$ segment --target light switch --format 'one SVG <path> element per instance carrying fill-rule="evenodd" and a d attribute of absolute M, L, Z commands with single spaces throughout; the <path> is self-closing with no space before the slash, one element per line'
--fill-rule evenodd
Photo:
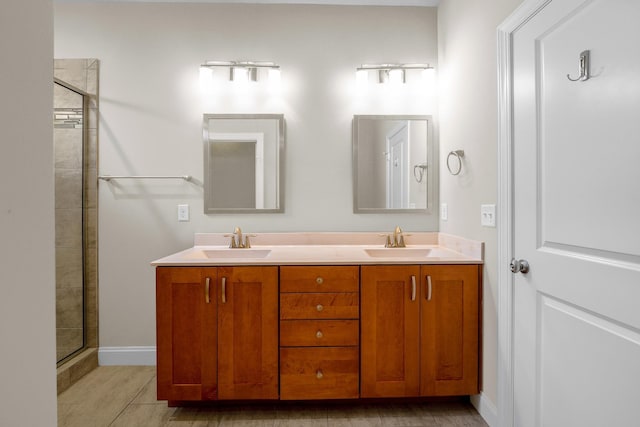
<path fill-rule="evenodd" d="M 494 203 L 489 205 L 481 205 L 481 225 L 487 227 L 496 227 L 496 209 Z"/>
<path fill-rule="evenodd" d="M 178 205 L 178 221 L 183 221 L 181 222 L 189 221 L 189 205 L 187 204 L 182 204 Z"/>
<path fill-rule="evenodd" d="M 447 221 L 448 219 L 448 207 L 447 203 L 442 203 L 440 209 L 440 219 L 444 221 Z"/>

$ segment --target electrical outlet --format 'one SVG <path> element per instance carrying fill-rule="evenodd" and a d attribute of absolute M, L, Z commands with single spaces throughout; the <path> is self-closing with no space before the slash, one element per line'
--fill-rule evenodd
<path fill-rule="evenodd" d="M 189 221 L 189 205 L 187 204 L 181 204 L 179 205 L 178 206 L 178 221 L 184 222 Z"/>
<path fill-rule="evenodd" d="M 440 219 L 444 221 L 447 221 L 448 219 L 448 207 L 447 203 L 442 203 L 440 209 Z"/>
<path fill-rule="evenodd" d="M 489 205 L 481 205 L 481 225 L 487 227 L 496 227 L 496 209 L 494 203 Z"/>

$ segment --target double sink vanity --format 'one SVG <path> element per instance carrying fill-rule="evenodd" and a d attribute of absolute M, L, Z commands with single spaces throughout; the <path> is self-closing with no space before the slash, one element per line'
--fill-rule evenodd
<path fill-rule="evenodd" d="M 243 236 L 238 228 L 233 234 L 211 233 L 195 235 L 194 247 L 152 262 L 156 269 L 156 284 L 158 399 L 175 406 L 188 401 L 235 400 L 301 400 L 472 395 L 480 392 L 480 365 L 483 243 L 434 232 L 404 233 L 398 228 L 392 233 L 261 233 Z"/>

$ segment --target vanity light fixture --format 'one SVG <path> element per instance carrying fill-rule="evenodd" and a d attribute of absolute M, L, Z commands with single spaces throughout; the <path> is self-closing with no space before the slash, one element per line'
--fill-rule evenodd
<path fill-rule="evenodd" d="M 216 68 L 229 68 L 229 80 L 238 82 L 257 81 L 259 80 L 259 70 L 263 69 L 268 71 L 269 80 L 279 80 L 280 74 L 280 66 L 273 62 L 257 61 L 206 61 L 201 65 L 201 69 L 207 69 L 212 70 Z"/>
<path fill-rule="evenodd" d="M 358 83 L 363 83 L 368 81 L 369 77 L 369 71 L 377 71 L 378 83 L 406 83 L 407 75 L 407 70 L 417 70 L 422 71 L 423 78 L 426 78 L 426 74 L 434 70 L 434 68 L 428 64 L 364 64 L 356 68 L 356 78 Z"/>

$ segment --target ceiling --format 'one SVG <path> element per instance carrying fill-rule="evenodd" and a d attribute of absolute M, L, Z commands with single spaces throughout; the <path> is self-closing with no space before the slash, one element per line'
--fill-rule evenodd
<path fill-rule="evenodd" d="M 144 3 L 142 2 L 151 3 L 232 3 L 265 4 L 305 4 L 328 5 L 353 5 L 376 6 L 421 6 L 425 7 L 432 6 L 437 6 L 441 0 L 234 0 L 139 0 L 54 0 L 54 2 L 61 3 L 95 3 L 99 2 L 116 3 Z"/>

